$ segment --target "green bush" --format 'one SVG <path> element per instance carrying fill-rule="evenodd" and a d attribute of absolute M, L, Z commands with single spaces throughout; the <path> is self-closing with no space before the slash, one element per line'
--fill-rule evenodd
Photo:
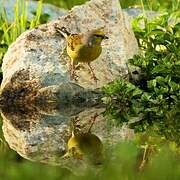
<path fill-rule="evenodd" d="M 130 122 L 130 126 L 134 128 L 137 131 L 144 131 L 151 128 L 167 138 L 168 139 L 174 140 L 179 144 L 180 135 L 178 121 L 180 118 L 180 111 L 179 107 L 180 101 L 180 23 L 176 23 L 171 25 L 169 23 L 169 15 L 165 14 L 156 18 L 150 22 L 144 17 L 139 17 L 133 21 L 133 25 L 134 31 L 138 41 L 139 46 L 141 50 L 141 54 L 133 56 L 135 57 L 129 60 L 129 64 L 136 66 L 140 69 L 139 77 L 139 81 L 126 82 L 125 80 L 118 80 L 104 87 L 104 90 L 106 94 L 105 102 L 108 106 L 107 110 L 105 114 L 121 123 L 126 122 Z M 139 22 L 143 20 L 144 24 L 144 28 L 139 26 Z M 133 122 L 134 117 L 138 117 L 138 121 Z"/>

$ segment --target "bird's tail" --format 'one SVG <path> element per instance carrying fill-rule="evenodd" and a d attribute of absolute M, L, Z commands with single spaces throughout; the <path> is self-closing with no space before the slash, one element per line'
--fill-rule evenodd
<path fill-rule="evenodd" d="M 65 38 L 69 36 L 71 33 L 67 31 L 68 30 L 64 27 L 58 28 L 60 27 L 56 27 L 56 30 L 62 34 Z"/>

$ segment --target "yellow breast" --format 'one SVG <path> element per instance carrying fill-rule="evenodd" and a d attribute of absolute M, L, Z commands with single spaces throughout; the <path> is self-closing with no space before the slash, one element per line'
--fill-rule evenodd
<path fill-rule="evenodd" d="M 78 62 L 90 62 L 98 58 L 100 55 L 102 51 L 102 47 L 99 45 L 94 46 L 90 47 L 85 45 L 79 44 L 81 45 L 77 45 L 73 51 L 68 45 L 67 48 L 67 53 L 73 61 Z"/>

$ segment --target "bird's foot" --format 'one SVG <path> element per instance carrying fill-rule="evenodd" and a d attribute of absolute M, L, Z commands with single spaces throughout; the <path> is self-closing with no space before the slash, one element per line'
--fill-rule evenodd
<path fill-rule="evenodd" d="M 78 75 L 74 72 L 76 71 L 70 71 L 70 79 L 73 80 L 77 81 L 78 79 Z"/>
<path fill-rule="evenodd" d="M 74 62 L 71 62 L 69 65 L 70 79 L 73 80 L 77 81 L 78 80 L 78 76 L 75 71 L 76 69 Z"/>
<path fill-rule="evenodd" d="M 74 75 L 71 75 L 71 80 L 78 81 L 78 76 L 76 74 L 72 74 Z"/>

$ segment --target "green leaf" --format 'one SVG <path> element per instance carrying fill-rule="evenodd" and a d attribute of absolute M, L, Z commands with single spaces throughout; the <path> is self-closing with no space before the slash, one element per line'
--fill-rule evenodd
<path fill-rule="evenodd" d="M 154 67 L 152 71 L 152 74 L 158 73 L 162 73 L 166 72 L 167 68 L 166 66 L 162 65 L 158 65 Z"/>
<path fill-rule="evenodd" d="M 8 45 L 6 44 L 0 44 L 0 52 L 6 53 L 5 52 L 7 51 L 8 47 Z"/>
<path fill-rule="evenodd" d="M 133 92 L 133 96 L 138 96 L 142 94 L 142 90 L 141 90 L 138 88 L 136 88 Z"/>

